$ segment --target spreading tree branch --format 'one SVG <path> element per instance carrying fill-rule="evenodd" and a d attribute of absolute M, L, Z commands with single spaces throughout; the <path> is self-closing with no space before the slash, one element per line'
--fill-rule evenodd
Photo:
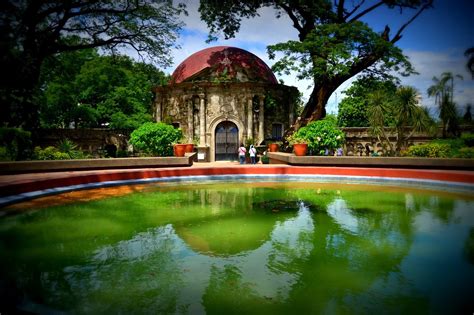
<path fill-rule="evenodd" d="M 391 43 L 395 43 L 399 40 L 401 39 L 402 35 L 401 35 L 405 28 L 409 25 L 425 10 L 431 7 L 432 7 L 433 0 L 429 0 L 426 4 L 422 6 L 414 16 L 404 24 L 402 25 L 393 38 L 392 37 Z"/>
<path fill-rule="evenodd" d="M 381 1 L 377 3 L 359 13 L 351 19 L 350 18 L 349 22 L 353 22 L 360 19 L 361 17 L 365 16 L 365 15 L 379 7 L 385 3 L 384 1 Z M 360 6 L 356 8 L 358 9 Z"/>

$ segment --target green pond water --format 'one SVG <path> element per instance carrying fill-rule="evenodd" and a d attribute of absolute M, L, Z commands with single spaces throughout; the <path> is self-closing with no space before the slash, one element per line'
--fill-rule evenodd
<path fill-rule="evenodd" d="M 19 311 L 48 314 L 62 313 L 85 314 L 145 313 L 226 314 L 378 314 L 382 313 L 411 314 L 472 314 L 474 307 L 474 202 L 472 197 L 438 192 L 397 188 L 313 183 L 252 183 L 219 182 L 209 183 L 152 185 L 135 193 L 87 202 L 79 202 L 22 212 L 0 218 L 0 274 L 1 314 Z"/>

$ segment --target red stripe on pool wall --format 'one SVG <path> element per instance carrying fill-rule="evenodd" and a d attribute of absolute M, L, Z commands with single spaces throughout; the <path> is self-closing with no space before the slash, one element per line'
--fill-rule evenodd
<path fill-rule="evenodd" d="M 284 166 L 244 167 L 206 167 L 184 168 L 152 169 L 148 169 L 107 171 L 82 172 L 69 172 L 67 177 L 61 177 L 56 173 L 45 173 L 44 177 L 36 177 L 12 184 L 6 183 L 2 183 L 1 188 L 1 196 L 13 195 L 28 192 L 61 187 L 110 181 L 131 180 L 153 178 L 193 176 L 247 175 L 323 175 L 346 176 L 359 176 L 429 180 L 474 184 L 474 172 L 468 171 L 430 170 L 397 169 L 371 168 L 329 167 L 306 167 Z"/>

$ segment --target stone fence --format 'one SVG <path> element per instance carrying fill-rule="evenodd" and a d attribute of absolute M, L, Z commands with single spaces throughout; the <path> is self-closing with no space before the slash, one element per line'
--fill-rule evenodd
<path fill-rule="evenodd" d="M 132 130 L 122 129 L 117 129 L 113 130 L 109 129 L 104 129 L 95 128 L 91 129 L 42 129 L 32 132 L 32 140 L 34 146 L 39 146 L 43 148 L 49 146 L 56 146 L 62 139 L 69 139 L 78 145 L 81 150 L 89 153 L 96 157 L 99 156 L 114 157 L 127 155 L 123 152 L 131 152 L 132 148 L 128 142 Z"/>
<path fill-rule="evenodd" d="M 33 142 L 35 146 L 45 147 L 50 145 L 55 146 L 63 139 L 68 139 L 78 144 L 81 150 L 88 152 L 94 156 L 105 156 L 114 157 L 127 155 L 126 152 L 131 153 L 132 149 L 128 142 L 132 130 L 89 129 L 42 129 L 32 133 Z M 369 134 L 368 128 L 364 127 L 354 127 L 350 128 L 342 128 L 346 136 L 346 142 L 344 148 L 344 155 L 353 156 L 361 156 L 366 154 L 366 144 L 371 151 L 383 156 L 383 149 L 382 145 L 377 138 L 373 137 Z M 410 139 L 410 145 L 425 143 L 435 138 L 427 134 L 417 133 Z M 461 131 L 466 132 L 473 131 L 473 126 L 462 126 Z M 395 144 L 396 138 L 394 134 L 389 134 L 391 142 Z M 436 137 L 441 137 L 441 131 L 440 129 Z"/>
<path fill-rule="evenodd" d="M 384 151 L 382 143 L 375 137 L 371 136 L 367 127 L 346 127 L 342 129 L 346 136 L 346 142 L 344 148 L 344 154 L 350 156 L 359 156 L 366 155 L 366 144 L 371 152 L 375 152 L 379 155 L 383 155 Z M 430 135 L 426 133 L 416 133 L 409 139 L 409 146 L 427 143 L 435 138 L 442 138 L 442 129 L 439 128 L 436 135 Z M 386 128 L 386 132 L 389 137 L 391 143 L 395 148 L 396 140 L 396 136 L 392 131 L 392 133 Z M 472 132 L 474 128 L 470 125 L 464 125 L 460 127 L 460 132 Z"/>

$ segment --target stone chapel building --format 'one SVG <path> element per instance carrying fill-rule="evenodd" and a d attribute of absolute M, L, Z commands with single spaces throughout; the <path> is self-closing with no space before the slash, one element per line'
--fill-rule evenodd
<path fill-rule="evenodd" d="M 260 58 L 249 52 L 239 48 L 224 46 L 216 46 L 196 52 L 183 61 L 175 70 L 168 85 L 154 88 L 155 98 L 153 112 L 157 122 L 164 121 L 182 129 L 183 133 L 187 139 L 198 143 L 198 159 L 207 161 L 236 160 L 239 143 L 245 143 L 247 139 L 252 139 L 254 144 L 258 145 L 267 140 L 280 140 L 287 128 L 295 122 L 295 103 L 299 91 L 294 87 L 279 84 L 270 68 Z"/>

